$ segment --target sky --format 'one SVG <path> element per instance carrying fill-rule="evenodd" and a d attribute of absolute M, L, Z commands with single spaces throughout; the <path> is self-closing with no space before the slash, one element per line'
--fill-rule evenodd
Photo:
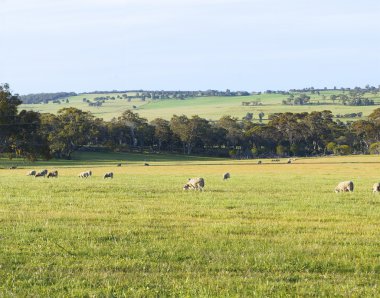
<path fill-rule="evenodd" d="M 380 84 L 380 1 L 376 0 L 287 0 L 0 0 L 0 83 L 8 83 L 14 93 L 22 94 L 61 91 L 88 92 L 96 90 L 204 90 L 208 89 L 258 91 L 311 87 L 319 88 L 350 87 Z"/>

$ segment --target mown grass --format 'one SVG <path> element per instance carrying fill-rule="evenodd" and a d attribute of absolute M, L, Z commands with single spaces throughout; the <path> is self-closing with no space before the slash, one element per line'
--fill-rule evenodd
<path fill-rule="evenodd" d="M 248 112 L 253 113 L 257 122 L 260 111 L 265 113 L 265 119 L 270 114 L 283 112 L 291 112 L 296 113 L 329 110 L 335 115 L 342 114 L 363 112 L 364 117 L 368 115 L 378 106 L 346 106 L 338 104 L 333 104 L 329 98 L 331 94 L 340 94 L 340 91 L 324 91 L 319 95 L 308 93 L 311 97 L 311 101 L 314 105 L 295 106 L 282 104 L 282 100 L 286 99 L 288 95 L 270 94 L 266 94 L 238 97 L 204 97 L 190 98 L 183 100 L 175 99 L 151 101 L 147 99 L 145 102 L 135 99 L 130 102 L 123 99 L 109 100 L 104 103 L 102 107 L 89 107 L 87 103 L 83 103 L 83 97 L 93 101 L 94 98 L 100 96 L 116 96 L 123 93 L 107 94 L 87 94 L 70 97 L 69 103 L 53 104 L 55 103 L 21 105 L 20 109 L 34 110 L 40 112 L 56 113 L 59 109 L 72 106 L 83 110 L 92 112 L 95 116 L 108 120 L 120 116 L 122 112 L 129 109 L 133 110 L 149 120 L 152 120 L 159 117 L 170 120 L 174 114 L 184 114 L 188 116 L 197 115 L 207 119 L 217 120 L 224 115 L 231 115 L 241 119 Z M 242 102 L 257 101 L 261 101 L 263 106 L 242 106 Z M 380 96 L 367 93 L 365 96 L 373 99 L 377 105 L 380 104 Z M 323 94 L 327 99 L 323 99 Z M 137 109 L 132 109 L 134 105 Z"/>
<path fill-rule="evenodd" d="M 61 167 L 59 179 L 41 179 L 25 176 L 26 169 L 0 170 L 0 296 L 123 296 L 134 297 L 173 296 L 221 297 L 232 296 L 347 296 L 358 297 L 379 295 L 380 277 L 380 196 L 371 194 L 371 185 L 379 180 L 377 168 L 380 160 L 377 156 L 316 159 L 299 159 L 293 164 L 274 164 L 265 160 L 261 166 L 247 161 L 212 161 L 208 164 L 195 161 L 181 164 L 177 161 L 159 163 L 147 168 L 137 163 L 116 168 L 113 164 L 92 168 L 94 176 L 88 179 L 78 179 L 77 173 L 90 167 Z M 188 177 L 203 176 L 207 184 L 204 192 L 184 192 L 181 188 Z M 355 183 L 355 191 L 351 194 L 335 194 L 333 190 L 337 182 L 351 178 Z M 102 173 L 114 170 L 114 180 L 102 180 Z M 222 182 L 221 175 L 228 170 L 233 178 Z"/>

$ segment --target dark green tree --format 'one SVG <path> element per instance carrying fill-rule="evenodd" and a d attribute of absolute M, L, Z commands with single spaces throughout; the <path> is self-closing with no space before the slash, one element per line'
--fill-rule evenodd
<path fill-rule="evenodd" d="M 0 87 L 0 152 L 8 152 L 13 150 L 10 137 L 16 138 L 15 137 L 19 128 L 17 121 L 18 106 L 22 103 L 18 96 L 11 93 L 10 89 L 8 84 L 2 84 Z"/>
<path fill-rule="evenodd" d="M 181 141 L 183 145 L 183 152 L 190 155 L 193 149 L 196 144 L 204 144 L 204 139 L 207 139 L 207 134 L 210 129 L 210 125 L 208 121 L 198 116 L 193 116 L 190 118 L 184 115 L 178 116 L 174 115 L 170 122 L 170 127 L 174 134 L 178 136 Z"/>
<path fill-rule="evenodd" d="M 157 144 L 158 150 L 160 152 L 163 145 L 168 145 L 172 137 L 172 133 L 170 129 L 170 122 L 161 118 L 157 118 L 152 121 L 151 120 L 151 124 L 154 128 L 154 139 Z"/>
<path fill-rule="evenodd" d="M 91 142 L 98 133 L 98 128 L 95 124 L 93 115 L 89 112 L 85 112 L 81 110 L 72 107 L 70 108 L 65 108 L 61 109 L 57 112 L 57 116 L 51 115 L 44 117 L 43 122 L 44 126 L 43 130 L 47 133 L 47 137 L 51 153 L 58 157 L 63 158 L 70 159 L 73 152 L 82 146 L 91 144 Z"/>
<path fill-rule="evenodd" d="M 226 135 L 225 137 L 227 142 L 226 146 L 235 146 L 240 145 L 243 143 L 244 139 L 244 133 L 241 126 L 240 125 L 237 118 L 229 116 L 224 116 L 220 118 L 217 122 L 217 126 L 225 130 L 226 131 Z"/>

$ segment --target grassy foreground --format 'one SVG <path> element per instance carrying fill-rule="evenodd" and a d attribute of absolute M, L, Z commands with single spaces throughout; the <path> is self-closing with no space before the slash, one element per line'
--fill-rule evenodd
<path fill-rule="evenodd" d="M 55 165 L 61 175 L 58 179 L 42 179 L 25 176 L 27 169 L 0 169 L 0 296 L 125 296 L 129 297 L 180 296 L 215 297 L 238 296 L 349 296 L 353 297 L 378 296 L 380 291 L 380 196 L 371 194 L 372 183 L 380 181 L 379 171 L 380 157 L 356 157 L 315 159 L 301 159 L 292 164 L 276 164 L 266 161 L 261 165 L 247 161 L 211 161 L 207 164 L 199 161 L 156 161 L 148 168 L 139 163 L 116 167 L 113 162 L 98 164 L 93 167 L 67 164 Z M 204 176 L 206 183 L 205 192 L 184 192 L 181 188 L 188 177 Z M 336 194 L 332 191 L 338 181 L 353 179 L 356 190 L 351 194 Z M 77 177 L 78 172 L 92 168 L 94 176 L 86 180 Z M 102 173 L 112 170 L 115 174 L 114 180 L 102 180 Z M 221 175 L 228 170 L 233 178 L 222 182 Z"/>

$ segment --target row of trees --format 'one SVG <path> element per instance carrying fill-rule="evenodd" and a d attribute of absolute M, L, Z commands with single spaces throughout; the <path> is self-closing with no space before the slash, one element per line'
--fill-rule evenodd
<path fill-rule="evenodd" d="M 22 103 L 17 96 L 12 95 L 7 85 L 1 85 L 0 90 L 0 152 L 25 157 L 32 160 L 39 157 L 48 158 L 54 157 L 70 159 L 73 152 L 84 146 L 89 146 L 114 150 L 145 150 L 173 152 L 182 152 L 186 154 L 199 154 L 217 156 L 230 156 L 239 158 L 304 155 L 363 153 L 377 153 L 380 149 L 380 109 L 376 109 L 366 120 L 360 120 L 350 123 L 334 121 L 331 111 L 304 113 L 280 113 L 271 115 L 268 123 L 254 123 L 248 119 L 240 120 L 230 116 L 224 116 L 215 122 L 196 116 L 174 115 L 170 121 L 160 118 L 148 121 L 132 111 L 128 110 L 110 121 L 104 121 L 87 112 L 74 108 L 62 108 L 56 115 L 25 111 L 18 112 L 18 106 Z"/>
<path fill-rule="evenodd" d="M 335 94 L 331 95 L 330 98 L 334 104 L 337 101 L 342 104 L 344 105 L 357 106 L 363 106 L 374 105 L 375 103 L 373 99 L 371 99 L 363 97 L 364 93 L 360 91 L 355 90 L 351 90 L 348 95 L 346 94 L 339 94 L 335 95 Z"/>
<path fill-rule="evenodd" d="M 357 87 L 359 86 L 352 88 L 348 87 L 344 87 L 338 88 L 335 86 L 332 88 L 326 88 L 328 87 L 321 88 L 317 88 L 311 87 L 300 89 L 291 89 L 288 91 L 293 92 L 310 92 L 313 94 L 317 93 L 318 95 L 320 91 L 334 91 L 339 90 L 343 92 L 344 93 L 345 91 L 352 92 L 356 92 L 365 93 L 370 92 L 374 94 L 377 94 L 380 90 L 380 84 L 376 87 L 368 84 L 364 87 Z"/>
<path fill-rule="evenodd" d="M 351 90 L 348 94 L 334 94 L 330 95 L 329 99 L 331 100 L 333 104 L 337 104 L 353 106 L 365 106 L 374 105 L 375 103 L 373 99 L 363 97 L 364 93 L 360 91 L 355 90 Z M 308 105 L 313 104 L 311 101 L 311 97 L 304 93 L 298 94 L 290 94 L 286 99 L 282 100 L 282 105 Z M 324 104 L 327 99 L 325 95 L 322 95 L 322 101 Z M 319 101 L 316 102 L 314 101 L 314 105 L 315 103 L 319 104 Z"/>
<path fill-rule="evenodd" d="M 117 91 L 115 90 L 111 92 L 103 91 L 98 91 L 91 93 L 83 93 L 81 94 L 114 93 L 123 93 L 121 96 L 119 95 L 116 96 L 119 99 L 128 99 L 126 100 L 138 99 L 144 102 L 147 98 L 152 100 L 163 99 L 183 99 L 195 97 L 216 96 L 247 96 L 251 94 L 246 91 L 231 91 L 228 89 L 225 91 L 212 90 L 200 91 L 146 91 L 142 90 L 136 91 Z M 45 93 L 31 94 L 20 96 L 21 101 L 26 104 L 30 104 L 47 103 L 50 101 L 56 101 L 53 103 L 58 103 L 57 100 L 67 97 L 78 95 L 73 92 L 58 92 L 56 93 Z M 115 100 L 115 96 L 103 96 L 94 99 L 95 101 L 104 100 Z M 128 92 L 132 92 L 136 95 L 128 95 Z"/>
<path fill-rule="evenodd" d="M 59 100 L 63 98 L 67 98 L 68 97 L 77 95 L 76 93 L 72 92 L 58 92 L 56 93 L 45 93 L 31 94 L 20 96 L 20 100 L 25 104 L 30 104 L 47 103 L 50 101 L 54 101 Z"/>

